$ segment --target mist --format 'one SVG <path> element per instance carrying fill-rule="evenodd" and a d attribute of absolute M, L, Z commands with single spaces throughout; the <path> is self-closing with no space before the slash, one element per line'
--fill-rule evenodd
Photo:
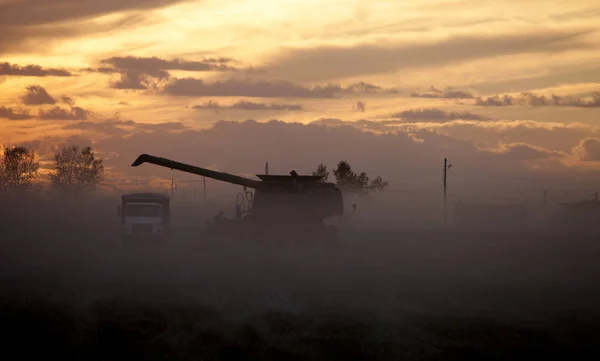
<path fill-rule="evenodd" d="M 357 203 L 356 212 L 327 221 L 340 227 L 339 239 L 334 247 L 304 244 L 261 244 L 237 242 L 219 242 L 204 235 L 204 223 L 223 209 L 231 218 L 234 192 L 229 196 L 205 198 L 173 197 L 171 205 L 172 232 L 165 242 L 147 240 L 130 245 L 119 242 L 118 194 L 77 199 L 41 198 L 34 196 L 4 197 L 1 218 L 2 327 L 5 344 L 24 355 L 33 355 L 42 350 L 22 348 L 31 343 L 43 345 L 45 354 L 100 359 L 105 357 L 159 359 L 164 355 L 179 359 L 211 358 L 220 359 L 344 358 L 409 359 L 437 357 L 518 357 L 524 353 L 541 356 L 553 353 L 572 356 L 598 350 L 593 335 L 598 329 L 600 267 L 596 259 L 600 249 L 593 236 L 550 232 L 539 226 L 508 230 L 453 228 L 451 211 L 446 225 L 439 223 L 442 207 L 421 202 L 422 216 L 411 217 L 421 223 L 402 224 L 408 213 L 383 194 L 365 200 L 346 198 L 346 209 Z"/>

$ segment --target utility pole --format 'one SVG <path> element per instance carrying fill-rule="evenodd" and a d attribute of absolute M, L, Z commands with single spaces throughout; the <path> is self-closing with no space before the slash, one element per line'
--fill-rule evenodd
<path fill-rule="evenodd" d="M 268 162 L 266 162 L 265 169 L 265 175 L 268 175 L 269 173 Z"/>
<path fill-rule="evenodd" d="M 547 205 L 547 192 L 545 188 L 543 191 L 543 204 L 545 208 Z"/>
<path fill-rule="evenodd" d="M 447 222 L 447 170 L 452 166 L 447 164 L 447 158 L 444 158 L 443 178 L 443 182 L 444 202 L 444 224 L 448 223 Z"/>
<path fill-rule="evenodd" d="M 206 198 L 206 178 L 207 177 L 203 176 L 203 197 L 205 201 Z"/>

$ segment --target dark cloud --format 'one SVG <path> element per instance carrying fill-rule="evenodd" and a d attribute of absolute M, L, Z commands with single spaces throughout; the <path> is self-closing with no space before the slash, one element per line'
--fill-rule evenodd
<path fill-rule="evenodd" d="M 74 106 L 69 109 L 65 109 L 58 106 L 52 107 L 54 108 L 40 110 L 38 117 L 43 120 L 86 120 L 91 113 L 89 110 L 84 109 L 80 107 Z"/>
<path fill-rule="evenodd" d="M 43 77 L 49 76 L 62 77 L 67 77 L 72 76 L 72 73 L 64 69 L 52 68 L 44 68 L 38 65 L 31 65 L 21 66 L 16 64 L 12 64 L 5 62 L 0 64 L 0 76 L 20 76 Z"/>
<path fill-rule="evenodd" d="M 273 59 L 267 67 L 272 74 L 277 77 L 286 76 L 289 80 L 316 81 L 324 81 L 371 74 L 381 74 L 406 69 L 437 67 L 485 58 L 509 55 L 520 55 L 526 53 L 544 53 L 553 54 L 562 51 L 592 47 L 582 40 L 584 36 L 595 30 L 541 30 L 537 32 L 464 36 L 453 36 L 439 41 L 381 45 L 368 44 L 353 46 L 327 46 L 299 49 L 289 49 Z"/>
<path fill-rule="evenodd" d="M 242 80 L 231 78 L 225 78 L 209 83 L 197 78 L 177 78 L 170 75 L 169 70 L 180 70 L 200 72 L 215 71 L 227 72 L 225 71 L 237 72 L 241 69 L 230 64 L 238 62 L 234 59 L 223 57 L 204 58 L 200 60 L 171 59 L 169 60 L 156 57 L 129 57 L 112 57 L 101 61 L 102 66 L 95 68 L 88 68 L 84 71 L 98 72 L 106 74 L 120 73 L 120 79 L 112 83 L 112 87 L 119 89 L 140 90 L 157 90 L 161 87 L 163 92 L 173 95 L 205 96 L 223 96 L 290 97 L 332 97 L 336 93 L 379 93 L 383 92 L 396 93 L 396 89 L 385 89 L 372 83 L 360 82 L 344 87 L 332 84 L 322 87 L 308 88 L 285 81 L 253 81 L 246 79 Z M 242 70 L 253 74 L 254 69 L 250 67 Z M 254 95 L 256 94 L 270 94 L 268 95 Z M 276 95 L 279 91 L 282 95 Z"/>
<path fill-rule="evenodd" d="M 600 137 L 600 129 L 591 125 L 571 124 L 564 122 L 550 122 L 507 120 L 459 120 L 437 121 L 431 119 L 418 121 L 396 120 L 369 120 L 345 121 L 334 118 L 321 118 L 312 123 L 330 127 L 351 126 L 359 129 L 385 133 L 400 131 L 411 133 L 425 130 L 447 135 L 456 139 L 461 139 L 472 142 L 483 149 L 497 149 L 499 140 L 505 144 L 529 144 L 534 146 L 564 153 L 572 152 L 573 145 L 578 144 L 580 140 L 589 137 Z"/>
<path fill-rule="evenodd" d="M 228 63 L 234 62 L 234 59 L 222 57 L 208 58 L 203 58 L 202 60 L 166 59 L 155 57 L 140 57 L 128 56 L 126 57 L 113 57 L 101 60 L 102 67 L 94 68 L 89 68 L 85 71 L 93 71 L 107 74 L 116 73 L 120 74 L 120 79 L 112 83 L 112 87 L 119 89 L 142 90 L 156 87 L 160 82 L 172 78 L 168 70 L 180 70 L 201 72 L 210 71 L 235 71 L 238 69 Z"/>
<path fill-rule="evenodd" d="M 431 86 L 426 93 L 422 93 L 414 92 L 410 94 L 411 97 L 430 98 L 456 99 L 470 99 L 474 97 L 469 91 L 465 91 L 455 90 L 451 88 L 448 88 L 444 90 L 439 89 Z"/>
<path fill-rule="evenodd" d="M 26 92 L 21 98 L 22 103 L 26 105 L 41 105 L 48 104 L 53 105 L 57 102 L 42 86 L 38 85 L 31 85 L 26 88 Z"/>
<path fill-rule="evenodd" d="M 514 100 L 513 96 L 505 95 L 501 97 L 498 95 L 496 95 L 491 97 L 485 98 L 478 97 L 476 100 L 475 104 L 479 106 L 507 106 L 512 105 L 514 104 Z"/>
<path fill-rule="evenodd" d="M 107 74 L 119 73 L 121 77 L 110 85 L 117 89 L 142 90 L 156 88 L 161 82 L 171 78 L 170 70 L 205 71 L 235 71 L 238 69 L 228 64 L 235 61 L 234 59 L 221 57 L 211 58 L 203 58 L 202 60 L 164 59 L 156 57 L 140 57 L 128 56 L 124 57 L 114 57 L 101 60 L 102 67 L 94 68 L 89 68 L 85 70 Z"/>
<path fill-rule="evenodd" d="M 5 115 L 10 115 L 14 120 L 36 118 L 43 120 L 87 120 L 89 116 L 94 112 L 75 105 L 75 101 L 69 96 L 63 95 L 58 99 L 63 103 L 69 105 L 69 109 L 57 105 L 53 107 L 44 109 L 40 109 L 37 116 L 31 116 L 27 110 L 16 113 L 10 108 L 4 108 Z M 39 85 L 31 85 L 26 88 L 26 92 L 21 98 L 22 103 L 29 106 L 50 105 L 54 105 L 59 102 L 47 92 L 46 89 Z"/>
<path fill-rule="evenodd" d="M 222 81 L 206 82 L 200 79 L 190 78 L 176 79 L 171 82 L 164 88 L 162 92 L 168 95 L 183 96 L 235 96 L 258 97 L 316 98 L 334 98 L 335 94 L 340 92 L 342 88 L 334 85 L 324 86 L 306 87 L 286 81 L 258 81 L 231 79 Z"/>
<path fill-rule="evenodd" d="M 215 101 L 212 100 L 207 102 L 193 107 L 195 109 L 226 110 L 259 110 L 282 111 L 300 111 L 304 110 L 302 104 L 280 104 L 272 103 L 270 104 L 253 102 L 249 101 L 239 101 L 233 104 L 229 105 L 222 105 Z"/>
<path fill-rule="evenodd" d="M 457 148 L 468 147 L 467 142 L 455 141 L 448 137 L 431 134 L 432 145 L 428 146 L 414 143 L 412 139 L 404 134 L 378 136 L 372 133 L 365 133 L 348 125 L 333 129 L 313 124 L 309 125 L 271 121 L 267 123 L 248 121 L 241 123 L 220 121 L 213 128 L 199 131 L 191 130 L 175 133 L 152 132 L 125 137 L 116 137 L 99 143 L 98 147 L 109 149 L 120 154 L 114 165 L 127 171 L 149 175 L 158 173 L 156 167 L 142 167 L 132 170 L 129 166 L 135 157 L 146 152 L 199 165 L 208 166 L 218 164 L 221 169 L 238 173 L 253 173 L 267 160 L 272 164 L 278 164 L 283 174 L 293 169 L 306 174 L 322 161 L 331 164 L 342 159 L 347 159 L 361 168 L 370 167 L 372 171 L 386 162 L 401 163 L 406 160 L 408 164 L 422 167 L 413 156 L 402 152 L 411 149 L 426 158 L 433 157 L 439 144 L 455 144 Z M 377 165 L 367 166 L 376 158 Z M 260 139 L 261 147 L 256 146 L 256 139 Z"/>
<path fill-rule="evenodd" d="M 352 110 L 358 112 L 365 112 L 366 110 L 366 104 L 363 102 L 359 100 L 358 100 L 354 106 L 353 106 Z"/>
<path fill-rule="evenodd" d="M 60 98 L 62 102 L 68 105 L 72 106 L 76 103 L 74 101 L 71 97 L 64 95 Z"/>
<path fill-rule="evenodd" d="M 31 119 L 34 117 L 25 110 L 21 111 L 17 111 L 13 108 L 2 106 L 0 106 L 0 118 L 6 118 L 9 120 L 24 120 Z"/>
<path fill-rule="evenodd" d="M 531 92 L 521 93 L 521 96 L 503 95 L 497 95 L 485 98 L 480 97 L 476 98 L 475 105 L 482 106 L 506 106 L 519 105 L 542 106 L 553 106 L 574 107 L 591 108 L 600 107 L 600 92 L 593 92 L 589 97 L 585 98 L 569 96 L 558 96 L 553 94 L 548 97 L 544 95 L 537 95 Z"/>
<path fill-rule="evenodd" d="M 585 161 L 600 161 L 600 137 L 589 137 L 584 139 L 579 143 L 575 149 L 575 151 L 579 156 L 580 160 Z"/>
<path fill-rule="evenodd" d="M 566 122 L 509 121 L 508 121 L 493 121 L 489 122 L 455 123 L 454 122 L 443 124 L 448 125 L 442 129 L 446 134 L 465 139 L 472 139 L 481 144 L 493 145 L 498 143 L 499 138 L 506 143 L 524 143 L 531 144 L 548 149 L 566 152 L 570 152 L 574 144 L 577 144 L 581 139 L 593 136 L 600 136 L 600 129 L 591 125 L 575 124 L 570 124 Z"/>
<path fill-rule="evenodd" d="M 567 156 L 566 153 L 546 149 L 542 147 L 534 146 L 524 143 L 509 143 L 511 144 L 506 144 L 497 149 L 489 150 L 491 153 L 496 154 L 505 158 L 512 159 L 518 161 L 530 161 Z"/>
<path fill-rule="evenodd" d="M 101 63 L 105 65 L 111 65 L 113 68 L 125 70 L 137 70 L 148 74 L 152 74 L 159 70 L 180 70 L 201 72 L 206 71 L 233 71 L 238 69 L 228 64 L 235 61 L 234 59 L 222 57 L 214 58 L 204 58 L 198 61 L 194 61 L 181 59 L 164 59 L 156 57 L 140 57 L 128 56 L 126 57 L 113 57 L 101 60 Z"/>
<path fill-rule="evenodd" d="M 126 135 L 136 131 L 180 131 L 189 128 L 180 122 L 170 122 L 153 124 L 149 123 L 140 123 L 132 120 L 106 119 L 106 120 L 94 122 L 86 121 L 68 124 L 63 127 L 63 129 L 70 130 L 77 130 L 97 133 L 114 136 Z"/>
<path fill-rule="evenodd" d="M 70 21 L 87 19 L 99 16 L 122 11 L 141 10 L 146 10 L 163 7 L 186 1 L 184 0 L 104 0 L 100 1 L 94 0 L 20 0 L 16 0 L 5 3 L 0 3 L 0 23 L 4 25 L 15 26 L 31 26 Z"/>
<path fill-rule="evenodd" d="M 406 183 L 407 187 L 427 185 L 439 191 L 441 164 L 446 156 L 453 163 L 453 192 L 489 192 L 489 188 L 479 189 L 490 180 L 501 184 L 504 177 L 513 178 L 517 171 L 521 179 L 536 173 L 530 165 L 550 162 L 556 175 L 563 175 L 563 181 L 568 179 L 570 173 L 553 158 L 559 157 L 558 153 L 532 145 L 519 145 L 511 144 L 484 151 L 469 140 L 460 140 L 447 135 L 425 130 L 399 131 L 378 134 L 338 120 L 338 126 L 332 127 L 315 124 L 287 123 L 273 120 L 265 123 L 246 121 L 241 123 L 221 121 L 211 128 L 203 130 L 187 130 L 179 132 L 145 132 L 127 136 L 114 136 L 101 141 L 96 145 L 99 150 L 108 150 L 117 155 L 106 161 L 108 165 L 130 177 L 156 177 L 190 179 L 194 176 L 150 165 L 132 168 L 131 163 L 139 154 L 148 153 L 212 169 L 238 174 L 256 174 L 263 169 L 265 160 L 269 162 L 270 171 L 275 174 L 286 174 L 293 169 L 302 174 L 309 174 L 321 162 L 332 168 L 341 160 L 347 160 L 355 168 L 372 175 L 379 174 L 389 181 L 392 189 L 401 190 Z M 261 146 L 256 146 L 258 138 Z"/>
<path fill-rule="evenodd" d="M 414 109 L 402 111 L 391 115 L 392 118 L 398 118 L 409 121 L 439 121 L 443 122 L 455 120 L 492 120 L 490 118 L 466 111 L 446 111 L 435 108 L 423 108 L 421 109 Z"/>
<path fill-rule="evenodd" d="M 119 73 L 120 71 L 119 69 L 108 67 L 100 66 L 102 67 L 96 67 L 94 68 L 90 67 L 83 69 L 83 71 L 88 72 L 93 72 L 105 74 L 110 74 Z"/>
<path fill-rule="evenodd" d="M 157 21 L 153 13 L 148 10 L 169 5 L 187 0 L 152 0 L 148 1 L 130 0 L 121 1 L 111 0 L 104 1 L 88 0 L 77 1 L 71 0 L 11 0 L 7 3 L 0 2 L 0 53 L 21 53 L 26 55 L 45 53 L 59 42 L 67 39 L 92 35 L 117 33 Z M 117 12 L 121 12 L 118 17 L 99 23 L 90 22 L 88 19 Z M 148 39 L 145 43 L 151 43 L 152 39 Z"/>
<path fill-rule="evenodd" d="M 155 89 L 161 81 L 169 78 L 170 74 L 163 70 L 158 70 L 150 74 L 137 70 L 127 70 L 120 72 L 120 78 L 112 83 L 111 87 L 118 89 L 131 90 L 140 90 Z"/>
<path fill-rule="evenodd" d="M 398 129 L 393 126 L 401 122 L 396 121 L 378 121 L 362 119 L 353 121 L 345 121 L 341 119 L 337 118 L 321 118 L 316 120 L 309 123 L 310 124 L 323 126 L 330 127 L 351 127 L 359 129 L 383 133 L 392 133 Z"/>
<path fill-rule="evenodd" d="M 358 93 L 372 93 L 379 92 L 385 90 L 380 86 L 378 86 L 374 84 L 362 82 L 361 82 L 350 85 L 345 89 L 344 90 L 345 92 Z"/>

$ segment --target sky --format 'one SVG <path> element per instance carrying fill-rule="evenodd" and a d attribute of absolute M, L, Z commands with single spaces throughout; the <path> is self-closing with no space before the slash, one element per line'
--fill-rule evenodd
<path fill-rule="evenodd" d="M 50 167 L 54 151 L 66 144 L 91 145 L 105 161 L 108 185 L 116 189 L 128 186 L 162 187 L 170 182 L 174 172 L 150 165 L 134 168 L 129 166 L 139 154 L 147 153 L 242 175 L 262 173 L 268 160 L 271 173 L 309 173 L 321 162 L 331 167 L 345 159 L 356 169 L 389 181 L 390 191 L 405 192 L 428 187 L 439 192 L 443 159 L 447 157 L 452 165 L 453 192 L 529 192 L 544 188 L 592 191 L 600 178 L 600 10 L 598 1 L 475 0 L 332 0 L 327 2 L 312 0 L 103 0 L 0 0 L 0 144 L 25 145 L 35 150 L 44 168 Z M 193 176 L 176 174 L 182 185 Z"/>

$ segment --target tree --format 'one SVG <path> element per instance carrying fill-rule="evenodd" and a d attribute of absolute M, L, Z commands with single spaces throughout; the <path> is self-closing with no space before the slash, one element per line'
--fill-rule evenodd
<path fill-rule="evenodd" d="M 40 166 L 39 162 L 35 158 L 35 152 L 25 147 L 21 146 L 5 147 L 3 156 L 0 165 L 0 189 L 6 191 L 28 190 L 32 188 L 33 182 L 37 177 Z"/>
<path fill-rule="evenodd" d="M 371 181 L 365 172 L 358 174 L 352 170 L 352 168 L 347 161 L 340 161 L 337 166 L 333 171 L 336 183 L 338 187 L 346 191 L 362 194 L 369 194 L 374 192 L 383 191 L 388 188 L 388 182 L 383 180 L 379 175 Z M 328 176 L 329 174 L 325 165 L 321 164 L 317 167 L 317 170 L 313 172 L 313 175 L 324 175 Z"/>
<path fill-rule="evenodd" d="M 388 188 L 389 185 L 388 182 L 383 180 L 381 176 L 378 176 L 372 180 L 368 187 L 369 191 L 374 192 L 379 191 L 383 191 Z"/>
<path fill-rule="evenodd" d="M 324 177 L 319 181 L 323 182 L 327 182 L 330 173 L 327 170 L 327 166 L 322 163 L 318 165 L 316 171 L 313 171 L 312 174 L 314 176 L 320 176 Z"/>
<path fill-rule="evenodd" d="M 104 180 L 104 167 L 102 159 L 97 159 L 91 147 L 86 147 L 80 150 L 78 146 L 65 146 L 59 151 L 55 153 L 55 159 L 54 166 L 51 172 L 50 177 L 53 189 L 64 193 L 73 194 L 78 194 L 95 191 L 97 186 Z"/>

